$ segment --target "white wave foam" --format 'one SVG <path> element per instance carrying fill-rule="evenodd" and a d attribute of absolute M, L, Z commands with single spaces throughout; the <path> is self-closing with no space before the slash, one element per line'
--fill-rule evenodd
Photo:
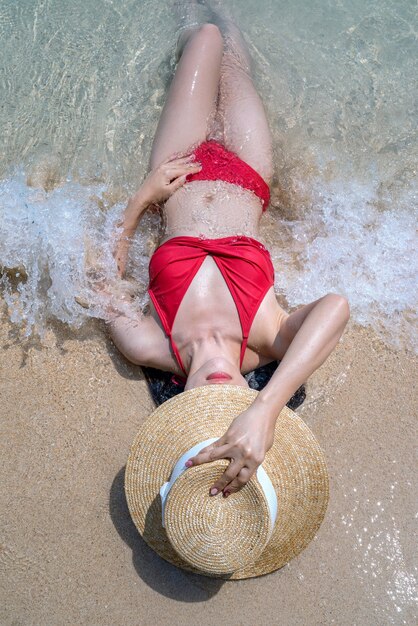
<path fill-rule="evenodd" d="M 345 295 L 350 301 L 353 319 L 363 325 L 371 325 L 392 345 L 418 348 L 414 326 L 416 305 L 417 266 L 416 257 L 417 243 L 414 210 L 415 196 L 410 190 L 395 207 L 382 209 L 373 186 L 352 183 L 318 181 L 315 186 L 310 214 L 299 221 L 279 221 L 277 227 L 289 230 L 293 241 L 286 249 L 273 245 L 272 255 L 277 269 L 276 288 L 285 295 L 291 307 L 311 301 L 331 291 Z M 86 255 L 99 253 L 99 262 L 96 268 L 96 280 L 115 281 L 116 269 L 112 254 L 112 239 L 115 233 L 115 221 L 124 206 L 116 203 L 108 212 L 100 210 L 98 200 L 106 190 L 103 184 L 84 186 L 70 179 L 60 187 L 48 192 L 26 185 L 24 174 L 20 173 L 0 183 L 0 264 L 28 277 L 17 276 L 17 287 L 10 279 L 10 272 L 2 277 L 3 292 L 13 321 L 25 328 L 26 336 L 36 332 L 42 335 L 51 317 L 79 328 L 87 317 L 105 317 L 103 301 L 94 294 L 86 277 Z M 132 251 L 134 278 L 141 284 L 136 302 L 143 302 L 147 279 L 147 240 L 155 227 L 155 218 L 151 218 L 139 233 Z M 89 301 L 89 309 L 82 308 L 75 298 L 80 296 Z"/>
<path fill-rule="evenodd" d="M 86 237 L 92 224 L 96 224 L 96 244 L 100 247 L 109 267 L 109 275 L 115 275 L 115 268 L 112 260 L 109 235 L 107 246 L 104 231 L 110 231 L 110 220 L 102 217 L 94 198 L 102 194 L 105 187 L 98 185 L 84 186 L 70 180 L 64 185 L 49 192 L 28 186 L 22 171 L 14 177 L 0 183 L 0 265 L 14 271 L 3 274 L 1 281 L 4 297 L 8 305 L 11 320 L 25 328 L 26 337 L 36 332 L 42 336 L 50 317 L 79 328 L 87 316 L 98 315 L 100 307 L 94 306 L 94 296 L 92 300 L 92 310 L 85 311 L 74 298 L 85 292 L 87 287 L 85 265 Z"/>
<path fill-rule="evenodd" d="M 316 299 L 328 292 L 336 292 L 346 296 L 350 302 L 353 319 L 362 325 L 371 325 L 388 342 L 397 347 L 408 347 L 418 351 L 418 344 L 415 331 L 418 279 L 416 217 L 415 213 L 416 195 L 412 190 L 406 191 L 396 206 L 382 208 L 376 191 L 370 186 L 353 182 L 347 183 L 340 181 L 331 183 L 317 183 L 309 216 L 300 221 L 282 223 L 290 232 L 295 244 L 291 250 L 274 249 L 274 256 L 277 272 L 277 289 L 285 294 L 289 304 L 293 306 Z"/>

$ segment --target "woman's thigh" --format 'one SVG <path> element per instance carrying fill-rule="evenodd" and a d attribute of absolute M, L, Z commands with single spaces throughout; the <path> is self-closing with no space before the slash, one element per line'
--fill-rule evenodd
<path fill-rule="evenodd" d="M 192 146 L 205 140 L 208 133 L 209 124 L 215 113 L 219 87 L 220 70 L 223 48 L 223 40 L 218 27 L 213 24 L 205 24 L 193 31 L 186 43 L 176 69 L 159 122 L 153 144 L 150 164 L 152 169 L 170 156 L 176 153 L 184 153 Z"/>
<path fill-rule="evenodd" d="M 220 86 L 219 111 L 223 124 L 225 146 L 236 153 L 251 166 L 270 184 L 273 172 L 271 134 L 262 101 L 254 86 L 251 76 L 251 62 L 248 51 L 238 30 L 227 38 L 227 46 L 222 60 Z"/>

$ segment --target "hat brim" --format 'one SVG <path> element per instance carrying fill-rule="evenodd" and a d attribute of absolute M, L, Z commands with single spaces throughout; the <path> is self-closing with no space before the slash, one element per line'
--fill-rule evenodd
<path fill-rule="evenodd" d="M 148 545 L 163 558 L 176 566 L 200 574 L 204 573 L 182 559 L 172 547 L 162 523 L 160 488 L 170 477 L 174 465 L 181 455 L 199 442 L 212 437 L 220 437 L 225 433 L 233 419 L 251 405 L 257 395 L 256 391 L 230 385 L 210 385 L 188 391 L 167 401 L 157 408 L 143 423 L 132 445 L 125 472 L 125 490 L 129 509 L 133 520 L 139 532 Z M 329 497 L 329 481 L 324 455 L 314 435 L 302 419 L 285 406 L 277 420 L 272 448 L 267 452 L 263 465 L 276 491 L 278 502 L 278 513 L 273 532 L 265 549 L 256 561 L 230 574 L 212 575 L 219 578 L 242 579 L 267 574 L 283 566 L 302 551 L 313 538 L 324 517 Z"/>

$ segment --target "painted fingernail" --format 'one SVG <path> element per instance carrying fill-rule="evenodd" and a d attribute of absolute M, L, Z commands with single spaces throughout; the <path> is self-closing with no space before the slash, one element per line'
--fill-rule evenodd
<path fill-rule="evenodd" d="M 227 498 L 230 494 L 230 492 L 228 491 L 224 491 L 223 493 L 223 497 Z"/>
<path fill-rule="evenodd" d="M 210 491 L 210 495 L 214 496 L 215 495 L 218 493 L 218 489 L 216 488 L 211 488 Z"/>
<path fill-rule="evenodd" d="M 193 464 L 194 463 L 190 460 L 188 460 L 187 462 L 186 460 L 185 466 L 188 468 L 192 466 Z"/>

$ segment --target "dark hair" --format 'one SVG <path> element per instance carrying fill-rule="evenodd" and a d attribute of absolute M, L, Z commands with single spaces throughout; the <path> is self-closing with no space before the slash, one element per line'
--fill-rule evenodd
<path fill-rule="evenodd" d="M 171 373 L 148 367 L 142 367 L 143 371 L 150 390 L 151 395 L 155 403 L 159 405 L 174 396 L 183 392 L 185 386 L 184 379 L 181 379 Z M 252 371 L 245 375 L 249 387 L 258 391 L 264 388 L 269 381 L 280 362 L 274 361 Z M 303 384 L 294 394 L 287 404 L 288 408 L 295 409 L 301 405 L 306 397 L 305 387 Z"/>

